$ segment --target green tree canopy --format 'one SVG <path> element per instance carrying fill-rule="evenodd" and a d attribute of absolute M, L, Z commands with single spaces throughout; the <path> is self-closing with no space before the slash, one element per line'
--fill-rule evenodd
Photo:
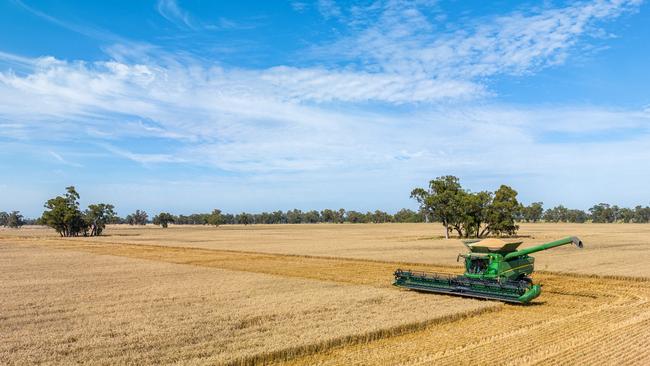
<path fill-rule="evenodd" d="M 80 197 L 74 186 L 68 186 L 63 196 L 58 196 L 47 201 L 45 205 L 45 210 L 41 218 L 42 223 L 53 228 L 62 236 L 67 237 L 83 235 L 88 236 L 100 235 L 108 222 L 114 219 L 116 216 L 113 205 L 101 203 L 99 204 L 91 204 L 85 212 L 80 211 L 78 201 Z"/>
<path fill-rule="evenodd" d="M 58 196 L 47 201 L 45 205 L 46 211 L 43 212 L 42 218 L 45 225 L 52 227 L 63 237 L 78 236 L 86 231 L 86 225 L 79 207 L 78 200 L 80 196 L 76 191 L 74 186 L 70 186 L 66 188 L 66 193 L 62 196 Z"/>
<path fill-rule="evenodd" d="M 294 210 L 288 210 L 286 214 L 288 223 L 293 224 L 297 224 L 302 223 L 303 216 L 303 212 L 302 211 L 297 209 L 292 209 Z"/>
<path fill-rule="evenodd" d="M 207 223 L 210 225 L 218 226 L 222 224 L 223 224 L 223 219 L 221 210 L 217 209 L 214 209 L 211 214 L 207 217 Z"/>
<path fill-rule="evenodd" d="M 544 212 L 543 207 L 543 202 L 534 202 L 527 206 L 522 206 L 522 218 L 527 222 L 536 222 L 543 218 L 542 217 Z"/>
<path fill-rule="evenodd" d="M 18 228 L 24 225 L 24 219 L 22 213 L 21 215 L 19 211 L 13 211 L 7 215 L 6 223 L 5 225 L 11 228 Z"/>
<path fill-rule="evenodd" d="M 242 213 L 238 215 L 235 217 L 236 223 L 246 225 L 253 224 L 255 223 L 253 215 L 249 213 L 243 212 Z"/>
<path fill-rule="evenodd" d="M 367 219 L 366 215 L 360 212 L 356 211 L 347 211 L 346 214 L 347 221 L 351 223 L 366 223 Z"/>
<path fill-rule="evenodd" d="M 516 198 L 517 192 L 509 186 L 503 185 L 493 193 L 484 191 L 476 193 L 469 192 L 461 187 L 458 177 L 453 176 L 443 176 L 430 181 L 428 189 L 416 188 L 411 193 L 411 198 L 415 198 L 420 205 L 420 210 L 428 220 L 440 221 L 445 228 L 445 237 L 449 238 L 449 232 L 456 231 L 460 237 L 468 237 L 473 236 L 480 237 L 492 234 L 497 235 L 514 235 L 518 229 L 515 220 L 520 211 L 520 205 Z"/>
<path fill-rule="evenodd" d="M 457 177 L 448 175 L 437 178 L 429 182 L 429 189 L 416 188 L 411 193 L 411 198 L 414 198 L 420 205 L 421 209 L 427 217 L 427 219 L 432 221 L 436 220 L 441 222 L 445 228 L 445 236 L 449 239 L 450 225 L 454 222 L 458 222 L 460 217 L 465 193 L 461 186 Z"/>
<path fill-rule="evenodd" d="M 609 223 L 617 221 L 619 212 L 619 207 L 615 205 L 612 206 L 606 203 L 602 203 L 595 205 L 589 209 L 592 219 L 593 223 Z"/>
<path fill-rule="evenodd" d="M 486 225 L 480 236 L 487 235 L 491 233 L 495 234 L 499 236 L 503 234 L 510 235 L 514 235 L 517 231 L 519 226 L 515 224 L 514 218 L 515 218 L 519 209 L 520 205 L 516 198 L 518 193 L 510 187 L 502 184 L 499 189 L 494 193 L 494 197 L 491 204 L 487 209 Z"/>
<path fill-rule="evenodd" d="M 393 215 L 394 221 L 401 223 L 415 223 L 423 221 L 422 215 L 419 213 L 409 209 L 401 209 Z"/>
<path fill-rule="evenodd" d="M 101 235 L 107 223 L 108 223 L 116 217 L 116 213 L 114 211 L 114 206 L 110 204 L 99 203 L 101 204 L 93 204 L 89 205 L 87 210 L 84 213 L 84 219 L 87 225 L 89 232 L 89 236 L 96 236 Z"/>
<path fill-rule="evenodd" d="M 167 228 L 169 224 L 170 223 L 174 223 L 175 219 L 173 215 L 164 211 L 153 217 L 153 224 L 158 225 L 159 225 L 163 228 Z"/>
<path fill-rule="evenodd" d="M 138 209 L 133 214 L 127 215 L 126 220 L 124 221 L 130 225 L 146 225 L 146 224 L 148 220 L 148 214 L 144 211 L 142 211 Z"/>

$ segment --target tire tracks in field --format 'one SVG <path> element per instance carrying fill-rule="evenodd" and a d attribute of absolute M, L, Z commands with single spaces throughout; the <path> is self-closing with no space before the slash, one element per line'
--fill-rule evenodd
<path fill-rule="evenodd" d="M 372 333 L 332 340 L 325 343 L 288 349 L 238 360 L 236 364 L 253 364 L 279 361 L 299 365 L 375 364 L 419 364 L 462 363 L 483 364 L 502 357 L 507 349 L 509 364 L 561 363 L 570 359 L 572 363 L 583 364 L 596 361 L 589 355 L 595 353 L 607 358 L 602 349 L 614 345 L 625 348 L 643 341 L 637 338 L 647 335 L 642 326 L 650 321 L 650 282 L 643 278 L 616 276 L 599 276 L 564 273 L 560 274 L 544 271 L 535 273 L 535 279 L 545 284 L 542 295 L 532 306 L 500 305 L 488 312 L 478 312 L 441 320 L 431 319 L 391 329 L 380 329 Z M 46 240 L 42 243 L 49 247 L 133 258 L 224 269 L 379 287 L 390 287 L 392 272 L 399 266 L 415 269 L 443 272 L 458 271 L 458 267 L 411 264 L 342 258 L 290 255 L 149 245 L 84 242 L 72 240 Z M 622 336 L 612 341 L 611 336 L 623 334 L 632 328 L 637 334 L 629 340 Z M 646 353 L 627 359 L 632 363 L 640 357 L 649 357 Z"/>

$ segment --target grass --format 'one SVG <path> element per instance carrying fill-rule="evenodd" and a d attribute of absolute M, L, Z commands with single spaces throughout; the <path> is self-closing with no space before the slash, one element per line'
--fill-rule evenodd
<path fill-rule="evenodd" d="M 544 284 L 542 295 L 529 307 L 404 291 L 390 287 L 392 270 L 398 267 L 448 272 L 461 271 L 454 260 L 463 247 L 457 240 L 439 240 L 439 225 L 318 225 L 304 225 L 153 228 L 110 227 L 104 237 L 63 239 L 46 229 L 0 230 L 0 364 L 65 363 L 122 364 L 126 363 L 187 364 L 245 364 L 276 363 L 302 365 L 429 364 L 488 364 L 500 359 L 505 364 L 649 364 L 650 353 L 645 345 L 650 333 L 650 269 L 647 265 L 650 225 L 584 224 L 524 224 L 520 232 L 526 245 L 553 240 L 568 235 L 579 235 L 585 243 L 585 250 L 563 247 L 536 254 L 535 281 Z"/>

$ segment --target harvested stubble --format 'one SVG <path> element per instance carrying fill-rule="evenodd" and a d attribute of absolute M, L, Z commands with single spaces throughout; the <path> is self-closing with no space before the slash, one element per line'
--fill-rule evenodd
<path fill-rule="evenodd" d="M 401 336 L 384 339 L 362 346 L 350 346 L 295 360 L 289 364 L 298 365 L 330 365 L 399 364 L 410 365 L 433 364 L 487 364 L 496 359 L 505 359 L 504 364 L 521 365 L 539 364 L 576 365 L 608 364 L 625 365 L 646 365 L 650 363 L 650 349 L 643 345 L 650 335 L 650 283 L 639 281 L 604 280 L 586 277 L 565 277 L 545 275 L 541 279 L 546 283 L 548 290 L 544 295 L 544 302 L 533 306 L 505 306 L 501 311 L 482 317 L 472 317 Z"/>
<path fill-rule="evenodd" d="M 202 363 L 249 363 L 284 359 L 341 345 L 367 341 L 421 329 L 430 324 L 449 321 L 490 309 L 499 308 L 498 304 L 444 297 L 430 297 L 372 287 L 232 271 L 212 268 L 164 263 L 165 255 L 154 261 L 85 253 L 74 250 L 57 250 L 26 244 L 2 244 L 0 248 L 0 364 L 51 363 L 67 363 L 86 362 L 96 364 L 141 363 Z M 394 311 L 406 305 L 427 310 L 425 314 Z M 155 251 L 149 250 L 150 260 Z"/>
<path fill-rule="evenodd" d="M 383 339 L 362 346 L 352 345 L 293 360 L 289 365 L 341 365 L 393 364 L 408 365 L 470 364 L 474 365 L 493 364 L 496 359 L 507 365 L 530 365 L 534 364 L 563 365 L 650 365 L 650 351 L 646 345 L 650 332 L 650 282 L 634 280 L 627 281 L 578 276 L 566 277 L 546 274 L 537 278 L 546 284 L 542 299 L 531 306 L 518 306 L 506 305 L 500 311 L 482 316 L 466 318 L 453 323 L 439 325 L 405 335 Z"/>

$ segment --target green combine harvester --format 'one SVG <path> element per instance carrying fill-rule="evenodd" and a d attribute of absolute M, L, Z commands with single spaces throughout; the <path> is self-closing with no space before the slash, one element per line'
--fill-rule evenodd
<path fill-rule="evenodd" d="M 457 260 L 464 257 L 465 267 L 465 273 L 461 276 L 400 270 L 395 271 L 395 286 L 421 291 L 455 295 L 517 303 L 527 303 L 540 295 L 542 286 L 533 283 L 530 277 L 534 268 L 534 258 L 528 254 L 572 243 L 579 248 L 583 248 L 583 244 L 578 237 L 567 237 L 559 240 L 520 250 L 516 250 L 523 242 L 507 242 L 497 239 L 471 240 L 462 242 L 470 251 L 466 254 L 459 254 Z"/>

